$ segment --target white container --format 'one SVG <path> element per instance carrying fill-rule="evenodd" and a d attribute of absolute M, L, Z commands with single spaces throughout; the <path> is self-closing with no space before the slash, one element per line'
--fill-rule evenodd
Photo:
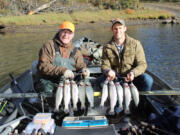
<path fill-rule="evenodd" d="M 33 122 L 30 122 L 25 129 L 25 133 L 27 134 L 31 134 L 34 129 L 36 129 L 36 133 L 35 131 L 36 135 L 38 131 L 41 127 L 45 132 L 45 133 L 50 132 L 52 135 L 54 133 L 56 125 L 55 126 L 54 119 L 50 119 L 50 121 L 48 123 L 44 124 L 37 124 Z"/>
<path fill-rule="evenodd" d="M 33 122 L 36 124 L 46 124 L 50 122 L 51 118 L 51 113 L 37 113 L 33 118 Z"/>

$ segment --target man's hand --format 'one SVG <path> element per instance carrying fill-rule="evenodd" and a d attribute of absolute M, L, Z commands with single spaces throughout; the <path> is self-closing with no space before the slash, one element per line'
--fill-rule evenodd
<path fill-rule="evenodd" d="M 130 82 L 134 80 L 134 73 L 133 72 L 129 72 L 127 75 L 127 77 L 125 77 L 125 81 L 128 82 Z"/>
<path fill-rule="evenodd" d="M 66 70 L 64 73 L 64 77 L 67 79 L 73 79 L 74 77 L 74 73 L 70 70 Z"/>
<path fill-rule="evenodd" d="M 82 71 L 82 75 L 85 77 L 89 77 L 90 76 L 90 72 L 88 68 L 83 68 Z"/>
<path fill-rule="evenodd" d="M 113 70 L 109 70 L 107 74 L 107 79 L 110 81 L 114 80 L 116 76 L 115 77 L 115 72 Z"/>

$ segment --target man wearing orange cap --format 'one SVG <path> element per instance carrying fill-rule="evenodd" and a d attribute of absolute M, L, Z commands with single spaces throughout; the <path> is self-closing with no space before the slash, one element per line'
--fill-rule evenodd
<path fill-rule="evenodd" d="M 73 79 L 74 77 L 74 73 L 72 72 L 77 72 L 81 70 L 83 71 L 83 76 L 88 76 L 89 72 L 84 62 L 83 57 L 80 51 L 72 44 L 72 40 L 74 36 L 75 28 L 74 24 L 70 22 L 66 21 L 61 24 L 60 29 L 56 34 L 53 39 L 46 42 L 41 49 L 39 53 L 38 72 L 40 76 L 41 80 L 41 81 L 45 86 L 44 91 L 47 92 L 53 92 L 54 88 L 54 86 L 50 84 L 57 83 L 62 76 L 66 78 Z M 49 84 L 50 85 L 48 87 L 47 84 Z"/>

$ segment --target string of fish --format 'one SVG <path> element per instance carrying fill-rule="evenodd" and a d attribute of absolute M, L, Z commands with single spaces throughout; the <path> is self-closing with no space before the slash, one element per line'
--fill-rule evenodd
<path fill-rule="evenodd" d="M 133 97 L 133 100 L 136 106 L 138 106 L 139 102 L 139 93 L 136 87 L 133 83 L 133 82 L 128 83 L 122 80 L 122 78 L 120 79 L 115 80 L 117 81 L 109 81 L 107 78 L 104 82 L 102 90 L 102 93 L 100 107 L 104 108 L 104 104 L 109 96 L 110 102 L 110 108 L 109 115 L 114 115 L 115 113 L 115 107 L 118 101 L 118 110 L 123 110 L 124 108 L 124 113 L 128 114 L 129 112 L 130 114 L 129 106 L 132 99 Z"/>

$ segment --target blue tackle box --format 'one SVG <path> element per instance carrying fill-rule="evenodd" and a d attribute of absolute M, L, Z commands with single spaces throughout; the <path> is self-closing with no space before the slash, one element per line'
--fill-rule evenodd
<path fill-rule="evenodd" d="M 71 128 L 78 128 L 93 127 L 101 127 L 108 126 L 107 118 L 104 116 L 80 116 L 78 117 L 65 117 L 62 123 L 62 127 Z"/>

